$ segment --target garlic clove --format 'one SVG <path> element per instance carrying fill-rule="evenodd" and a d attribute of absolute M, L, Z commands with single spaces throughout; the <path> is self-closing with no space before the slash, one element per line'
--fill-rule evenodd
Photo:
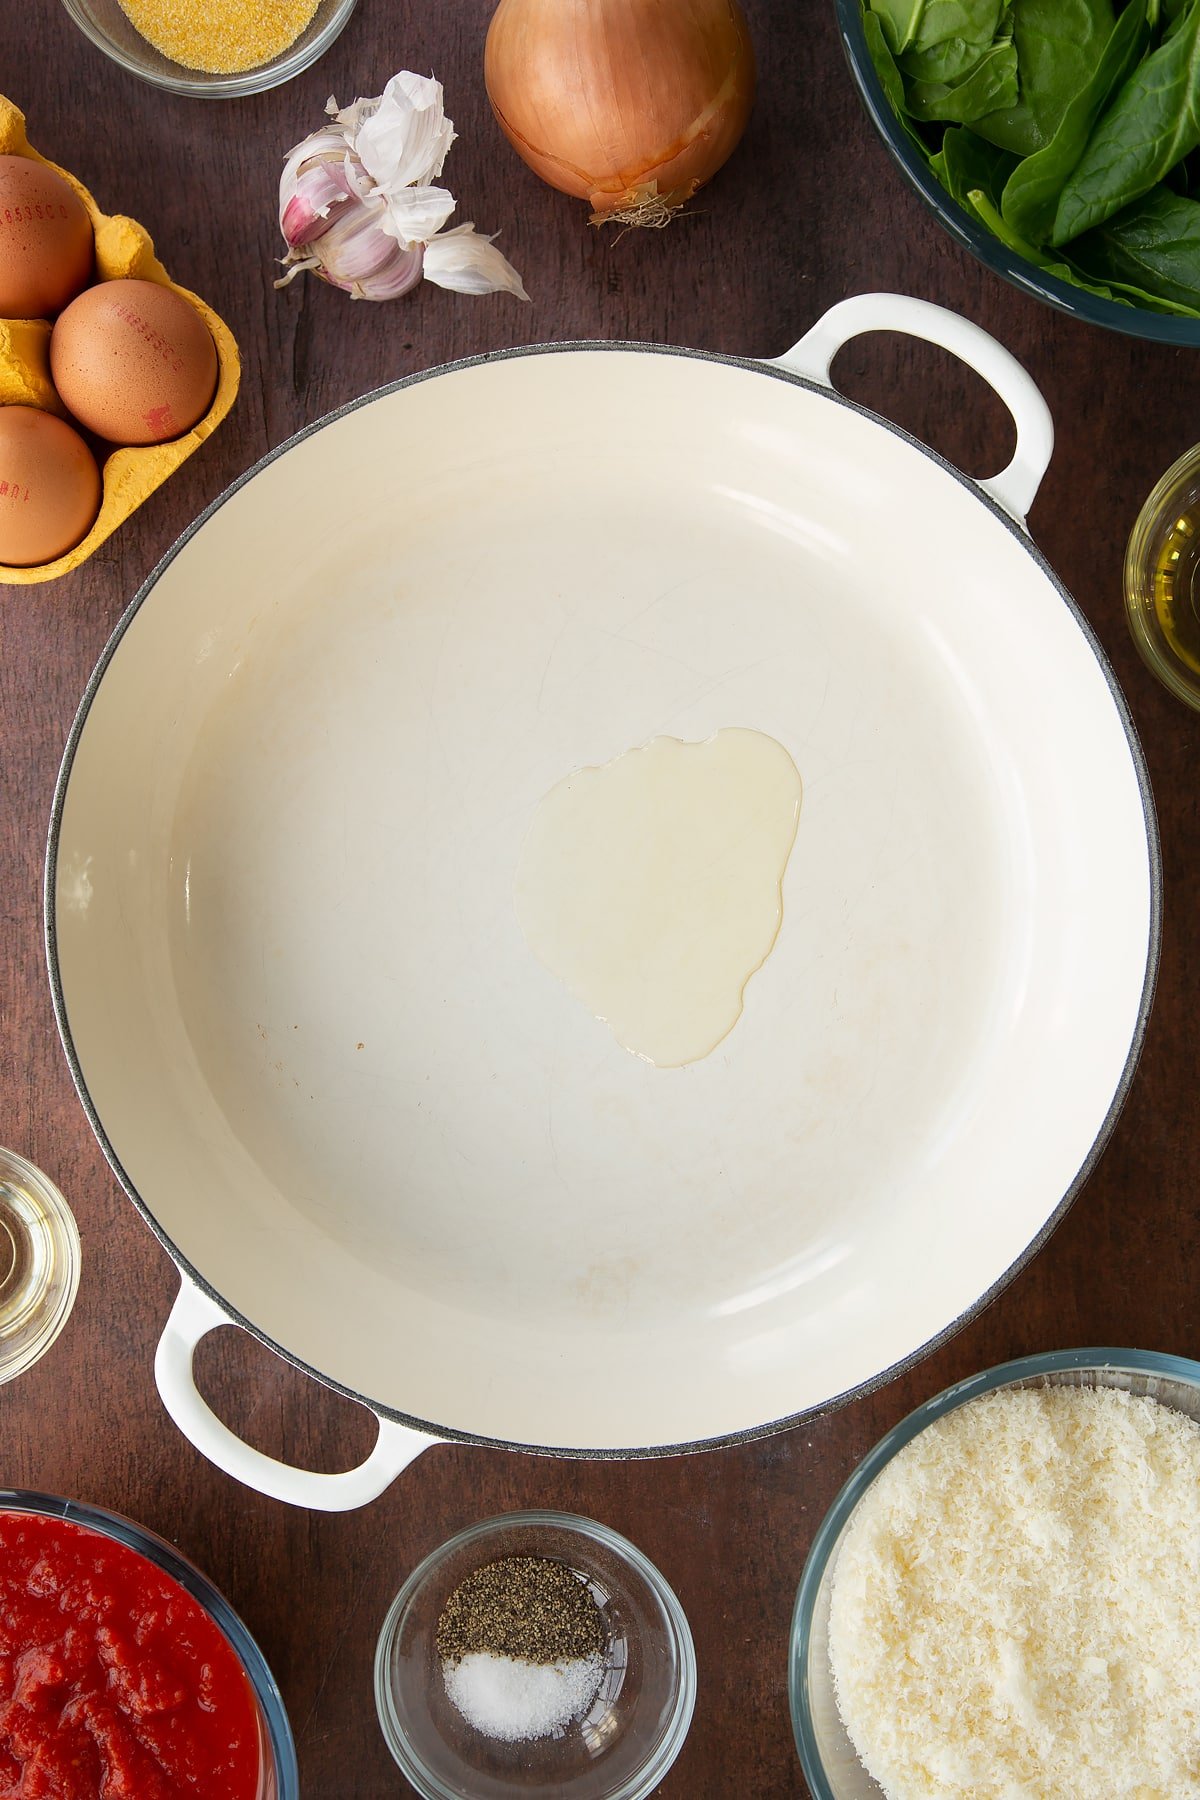
<path fill-rule="evenodd" d="M 494 292 L 507 292 L 528 303 L 529 297 L 517 272 L 486 235 L 476 233 L 473 223 L 466 223 L 441 234 L 426 245 L 424 257 L 424 275 L 438 286 L 457 292 L 479 295 Z"/>
<path fill-rule="evenodd" d="M 388 262 L 377 269 L 358 278 L 346 278 L 340 270 L 336 276 L 319 268 L 314 271 L 330 284 L 350 294 L 352 298 L 379 301 L 402 297 L 409 292 L 420 282 L 422 275 L 423 247 L 418 245 L 406 251 L 399 251 L 393 243 L 394 254 Z"/>
<path fill-rule="evenodd" d="M 398 247 L 394 239 L 381 228 L 377 217 L 360 207 L 338 215 L 324 234 L 310 247 L 331 279 L 336 279 L 338 285 L 354 284 L 385 269 L 398 255 Z"/>
<path fill-rule="evenodd" d="M 375 225 L 348 214 L 337 226 L 303 251 L 293 249 L 284 260 L 286 272 L 274 285 L 281 289 L 302 272 L 311 271 L 326 283 L 360 299 L 379 301 L 403 296 L 418 284 L 422 276 L 423 246 L 402 249 Z"/>
<path fill-rule="evenodd" d="M 295 248 L 304 246 L 327 230 L 330 224 L 329 214 L 332 208 L 354 197 L 355 191 L 342 168 L 319 161 L 308 163 L 289 185 L 286 200 L 281 206 L 280 227 L 289 246 Z"/>
<path fill-rule="evenodd" d="M 346 143 L 340 132 L 323 130 L 312 134 L 300 142 L 290 151 L 285 161 L 280 183 L 281 211 L 287 195 L 298 178 L 300 172 L 306 165 L 318 160 L 333 162 L 341 160 L 346 154 Z"/>
<path fill-rule="evenodd" d="M 419 244 L 396 254 L 386 266 L 350 290 L 353 297 L 379 301 L 401 297 L 416 287 L 422 278 L 424 248 Z"/>

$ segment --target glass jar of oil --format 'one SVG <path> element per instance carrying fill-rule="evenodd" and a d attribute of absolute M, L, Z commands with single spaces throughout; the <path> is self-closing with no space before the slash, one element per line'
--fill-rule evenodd
<path fill-rule="evenodd" d="M 1126 550 L 1124 576 L 1126 610 L 1135 644 L 1148 666 L 1173 693 L 1200 710 L 1200 449 L 1198 445 L 1178 460 L 1161 478 L 1145 503 L 1132 530 Z"/>
<path fill-rule="evenodd" d="M 76 1297 L 80 1272 L 80 1242 L 74 1218 L 61 1192 L 42 1172 L 17 1154 L 0 1148 L 0 1383 L 19 1375 L 48 1350 L 66 1322 Z"/>

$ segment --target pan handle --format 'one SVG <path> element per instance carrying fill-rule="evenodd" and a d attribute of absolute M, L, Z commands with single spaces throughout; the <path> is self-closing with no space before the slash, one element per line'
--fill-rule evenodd
<path fill-rule="evenodd" d="M 887 293 L 864 293 L 836 303 L 790 350 L 773 362 L 831 388 L 830 369 L 837 352 L 853 337 L 872 331 L 890 330 L 921 338 L 947 349 L 974 369 L 990 385 L 1009 409 L 1016 426 L 1016 448 L 1011 462 L 996 476 L 975 482 L 1025 529 L 1027 514 L 1046 471 L 1053 450 L 1054 436 L 1052 417 L 1039 388 L 1019 362 L 982 328 L 958 314 L 912 296 Z"/>
<path fill-rule="evenodd" d="M 154 1357 L 156 1381 L 165 1408 L 184 1435 L 202 1455 L 235 1480 L 274 1499 L 321 1511 L 342 1511 L 356 1508 L 378 1497 L 415 1457 L 439 1441 L 378 1415 L 378 1439 L 368 1459 L 352 1470 L 333 1474 L 295 1469 L 252 1448 L 225 1426 L 200 1395 L 193 1378 L 193 1357 L 200 1340 L 211 1330 L 234 1321 L 185 1275 Z"/>

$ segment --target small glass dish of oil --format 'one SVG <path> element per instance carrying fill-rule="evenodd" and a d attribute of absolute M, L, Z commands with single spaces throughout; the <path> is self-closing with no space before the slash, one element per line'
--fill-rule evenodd
<path fill-rule="evenodd" d="M 1124 568 L 1124 590 L 1127 615 L 1134 641 L 1144 661 L 1173 694 L 1200 710 L 1200 445 L 1182 456 L 1159 480 L 1139 514 L 1127 544 Z"/>
<path fill-rule="evenodd" d="M 77 1293 L 81 1258 L 79 1234 L 71 1210 L 59 1190 L 42 1172 L 16 1153 L 0 1148 L 0 1384 L 22 1373 L 48 1350 L 66 1323 Z"/>

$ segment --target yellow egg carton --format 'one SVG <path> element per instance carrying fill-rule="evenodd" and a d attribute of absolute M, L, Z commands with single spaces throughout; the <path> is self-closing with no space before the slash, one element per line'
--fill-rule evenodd
<path fill-rule="evenodd" d="M 220 317 L 194 294 L 172 282 L 154 253 L 152 239 L 142 226 L 126 216 L 104 214 L 84 186 L 66 170 L 40 156 L 27 142 L 24 115 L 0 94 L 0 154 L 25 156 L 51 167 L 73 187 L 87 209 L 95 233 L 96 279 L 136 278 L 170 285 L 199 311 L 214 338 L 218 360 L 218 384 L 208 412 L 188 433 L 163 445 L 116 448 L 104 459 L 102 499 L 98 516 L 86 536 L 68 552 L 49 563 L 31 567 L 0 566 L 0 583 L 35 583 L 53 579 L 78 567 L 208 436 L 230 410 L 240 382 L 240 359 L 235 338 Z M 50 324 L 44 320 L 0 320 L 0 405 L 27 405 L 70 418 L 53 388 L 49 363 Z"/>

